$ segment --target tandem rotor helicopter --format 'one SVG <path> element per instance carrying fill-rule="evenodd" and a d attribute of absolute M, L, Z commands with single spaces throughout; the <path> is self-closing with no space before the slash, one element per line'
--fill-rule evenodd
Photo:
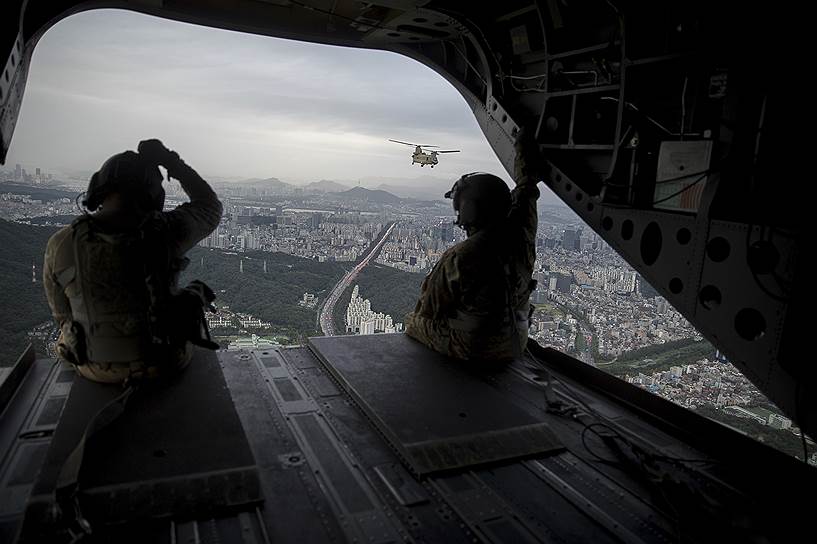
<path fill-rule="evenodd" d="M 431 145 L 422 145 L 399 141 L 392 139 L 388 140 L 392 142 L 415 147 L 415 151 L 412 155 L 412 164 L 420 164 L 421 167 L 427 164 L 432 168 L 438 163 L 438 159 L 437 155 L 440 153 L 451 153 L 460 152 L 460 150 L 437 150 L 427 151 L 423 148 L 435 148 L 439 146 Z"/>

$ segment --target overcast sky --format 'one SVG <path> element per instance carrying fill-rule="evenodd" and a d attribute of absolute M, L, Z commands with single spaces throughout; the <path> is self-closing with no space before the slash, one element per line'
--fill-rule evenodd
<path fill-rule="evenodd" d="M 411 148 L 386 141 L 390 138 L 463 150 L 443 156 L 432 174 L 450 179 L 471 171 L 488 171 L 509 179 L 484 137 L 464 99 L 441 76 L 414 60 L 392 53 L 303 43 L 201 27 L 119 10 L 96 10 L 68 17 L 47 32 L 35 49 L 22 108 L 5 166 L 41 167 L 51 171 L 96 170 L 107 157 L 125 149 L 135 149 L 138 140 L 157 136 L 203 174 L 228 178 L 275 177 L 295 183 L 326 179 L 352 181 L 367 177 L 414 177 L 432 172 L 411 163 Z"/>

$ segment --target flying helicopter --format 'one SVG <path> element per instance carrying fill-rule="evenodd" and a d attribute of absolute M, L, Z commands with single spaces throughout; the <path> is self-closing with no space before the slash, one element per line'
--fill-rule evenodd
<path fill-rule="evenodd" d="M 437 155 L 440 153 L 449 153 L 460 152 L 460 150 L 437 150 L 427 151 L 423 148 L 434 148 L 439 147 L 434 145 L 423 145 L 399 141 L 398 140 L 388 139 L 392 142 L 415 147 L 415 151 L 412 155 L 412 164 L 420 164 L 421 167 L 427 164 L 432 168 L 438 163 L 438 159 Z"/>

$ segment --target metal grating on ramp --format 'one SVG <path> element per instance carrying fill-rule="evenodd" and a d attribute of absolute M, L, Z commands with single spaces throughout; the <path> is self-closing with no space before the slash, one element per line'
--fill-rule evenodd
<path fill-rule="evenodd" d="M 407 451 L 414 463 L 418 474 L 428 473 L 446 469 L 460 468 L 495 461 L 499 461 L 511 458 L 534 455 L 559 447 L 558 442 L 547 424 L 540 423 L 477 434 L 458 436 L 445 440 L 433 440 L 405 445 Z"/>
<path fill-rule="evenodd" d="M 493 372 L 506 372 L 502 367 L 488 368 L 452 360 L 428 349 L 403 334 L 381 334 L 376 335 L 310 338 L 311 348 L 344 389 L 349 393 L 416 474 L 424 474 L 535 455 L 563 448 L 549 428 L 509 400 L 507 395 L 493 387 L 485 378 Z"/>

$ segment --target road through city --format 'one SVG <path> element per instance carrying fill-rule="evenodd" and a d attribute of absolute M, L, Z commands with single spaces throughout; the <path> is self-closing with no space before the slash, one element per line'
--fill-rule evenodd
<path fill-rule="evenodd" d="M 341 278 L 332 290 L 326 300 L 319 313 L 319 322 L 322 333 L 326 336 L 332 336 L 336 334 L 334 326 L 333 315 L 334 309 L 337 302 L 344 291 L 355 279 L 358 275 L 368 264 L 371 259 L 378 253 L 396 225 L 396 223 L 392 223 L 374 246 L 358 264 Z"/>

